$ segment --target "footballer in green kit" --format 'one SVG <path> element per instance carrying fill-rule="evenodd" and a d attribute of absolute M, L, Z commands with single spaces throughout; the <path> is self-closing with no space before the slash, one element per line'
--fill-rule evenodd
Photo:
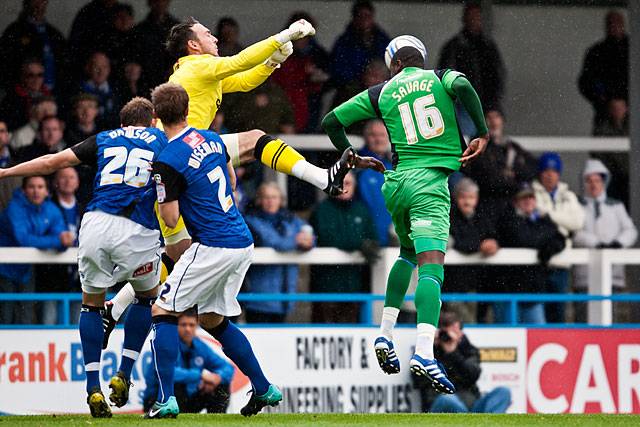
<path fill-rule="evenodd" d="M 380 334 L 374 345 L 379 364 L 384 372 L 391 374 L 400 372 L 400 363 L 393 346 L 393 330 L 414 270 L 418 266 L 419 278 L 415 296 L 417 315 L 417 335 L 415 352 L 409 364 L 412 373 L 427 378 L 436 390 L 442 393 L 455 393 L 455 387 L 447 377 L 445 369 L 434 357 L 433 345 L 440 312 L 440 296 L 444 275 L 444 260 L 449 232 L 450 198 L 448 187 L 448 176 L 462 165 L 480 155 L 487 146 L 488 133 L 478 95 L 464 74 L 451 70 L 425 70 L 427 52 L 421 41 L 412 36 L 400 36 L 392 40 L 386 50 L 385 59 L 393 78 L 364 91 L 337 107 L 323 119 L 322 126 L 337 149 L 342 151 L 351 146 L 343 129 L 358 121 L 379 118 L 383 120 L 389 133 L 393 155 L 393 170 L 384 171 L 382 164 L 373 164 L 371 158 L 358 158 L 356 167 L 372 167 L 384 172 L 385 180 L 382 190 L 386 206 L 390 214 L 401 245 L 399 257 L 392 268 L 388 280 Z M 459 130 L 455 110 L 455 101 L 462 103 L 474 122 L 478 133 L 467 146 Z"/>

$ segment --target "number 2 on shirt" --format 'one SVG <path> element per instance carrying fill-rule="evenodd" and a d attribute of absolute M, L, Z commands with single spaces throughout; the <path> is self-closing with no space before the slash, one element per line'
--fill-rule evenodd
<path fill-rule="evenodd" d="M 221 207 L 226 214 L 233 205 L 233 200 L 231 196 L 226 194 L 226 178 L 222 169 L 219 165 L 207 174 L 207 176 L 212 184 L 219 180 L 218 192 L 217 194 Z"/>

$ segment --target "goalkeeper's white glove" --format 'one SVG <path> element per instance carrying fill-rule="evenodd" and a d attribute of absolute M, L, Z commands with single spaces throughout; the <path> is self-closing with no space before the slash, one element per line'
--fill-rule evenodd
<path fill-rule="evenodd" d="M 313 26 L 307 21 L 303 19 L 301 19 L 289 25 L 289 28 L 282 31 L 275 36 L 277 41 L 282 44 L 284 44 L 289 41 L 294 41 L 309 36 L 313 36 L 316 32 Z"/>
<path fill-rule="evenodd" d="M 273 68 L 278 68 L 293 52 L 293 46 L 292 42 L 287 42 L 279 48 L 265 61 L 265 65 L 269 66 Z"/>

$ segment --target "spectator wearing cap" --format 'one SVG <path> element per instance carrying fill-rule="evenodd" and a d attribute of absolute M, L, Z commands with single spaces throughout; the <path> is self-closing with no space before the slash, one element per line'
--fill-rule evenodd
<path fill-rule="evenodd" d="M 610 172 L 600 160 L 591 159 L 586 162 L 584 171 L 582 175 L 584 187 L 583 196 L 580 200 L 585 210 L 586 217 L 584 227 L 575 233 L 573 241 L 576 247 L 595 248 L 629 248 L 636 242 L 638 234 L 637 229 L 627 212 L 624 205 L 621 201 L 607 197 L 607 189 L 611 176 Z M 585 292 L 588 285 L 588 270 L 586 266 L 576 266 L 575 271 L 575 289 Z M 612 283 L 614 288 L 619 290 L 625 287 L 625 273 L 623 265 L 612 265 Z M 577 310 L 577 316 L 585 320 L 580 314 L 584 314 L 584 310 Z"/>
<path fill-rule="evenodd" d="M 563 168 L 562 158 L 555 152 L 546 152 L 539 158 L 538 169 L 538 179 L 532 183 L 539 212 L 544 215 L 548 215 L 565 238 L 567 248 L 571 248 L 571 237 L 584 226 L 585 216 L 584 210 L 577 198 L 576 194 L 571 191 L 566 183 L 560 181 Z M 554 263 L 549 270 L 546 282 L 546 292 L 551 293 L 566 293 L 569 289 L 569 264 Z M 565 303 L 548 303 L 546 307 L 547 321 L 552 322 L 565 322 Z"/>
<path fill-rule="evenodd" d="M 520 265 L 505 267 L 500 270 L 498 281 L 501 285 L 501 292 L 536 293 L 542 293 L 546 291 L 547 266 L 551 257 L 564 249 L 565 245 L 565 239 L 550 216 L 539 209 L 537 203 L 537 198 L 532 187 L 524 183 L 514 197 L 512 206 L 497 224 L 498 243 L 503 247 L 536 249 L 539 263 L 531 265 Z M 519 322 L 531 324 L 541 324 L 546 323 L 544 305 L 538 302 L 519 303 Z M 509 303 L 495 303 L 494 308 L 494 317 L 497 322 L 502 323 L 509 320 L 508 313 Z"/>

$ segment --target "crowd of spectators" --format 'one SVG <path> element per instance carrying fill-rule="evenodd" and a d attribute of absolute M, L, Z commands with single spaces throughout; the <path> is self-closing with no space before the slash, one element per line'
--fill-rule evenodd
<path fill-rule="evenodd" d="M 624 207 L 628 199 L 628 159 L 625 154 L 593 152 L 584 170 L 584 196 L 580 198 L 560 180 L 564 166 L 558 153 L 545 153 L 538 159 L 507 135 L 503 105 L 506 69 L 497 45 L 484 31 L 480 7 L 473 2 L 464 7 L 461 30 L 443 46 L 437 66 L 464 72 L 478 91 L 485 111 L 491 140 L 484 155 L 451 177 L 452 199 L 450 249 L 490 257 L 502 247 L 526 247 L 538 250 L 539 265 L 501 267 L 447 266 L 445 292 L 569 292 L 571 282 L 576 292 L 585 292 L 587 269 L 577 267 L 572 277 L 570 266 L 556 263 L 552 256 L 567 247 L 614 248 L 633 246 L 638 234 Z M 19 18 L 7 27 L 0 38 L 0 168 L 64 149 L 104 129 L 117 127 L 120 107 L 133 96 L 149 96 L 150 89 L 167 80 L 174 62 L 164 51 L 164 40 L 177 19 L 169 13 L 171 0 L 148 0 L 148 15 L 137 24 L 132 6 L 113 0 L 92 0 L 77 12 L 68 40 L 46 20 L 47 0 L 25 0 Z M 381 58 L 390 37 L 376 21 L 376 11 L 372 1 L 356 0 L 351 9 L 351 19 L 329 52 L 313 37 L 294 42 L 294 53 L 262 86 L 248 93 L 227 95 L 211 128 L 221 133 L 260 128 L 272 134 L 317 133 L 324 106 L 335 105 L 390 76 Z M 317 246 L 361 251 L 369 263 L 376 260 L 380 247 L 397 245 L 396 237 L 380 191 L 384 176 L 368 169 L 347 176 L 343 196 L 319 201 L 308 185 L 289 179 L 289 200 L 274 183 L 265 182 L 261 168 L 250 165 L 238 169 L 239 185 L 237 198 L 258 245 L 281 251 L 307 251 Z M 0 180 L 0 246 L 28 246 L 57 251 L 77 244 L 77 232 L 84 206 L 91 196 L 95 171 L 84 166 L 62 170 L 53 177 Z M 594 107 L 593 135 L 602 136 L 628 135 L 628 42 L 622 14 L 613 11 L 606 16 L 606 38 L 588 50 L 578 84 L 581 92 Z M 74 266 L 30 266 L 0 264 L 0 292 L 72 292 L 78 289 L 78 272 Z M 311 292 L 369 292 L 370 272 L 366 266 L 324 265 L 310 268 Z M 244 291 L 259 293 L 296 292 L 300 283 L 298 265 L 256 265 L 249 270 Z M 57 323 L 63 315 L 56 301 L 39 305 L 25 303 L 4 303 L 1 321 Z M 359 154 L 377 158 L 391 169 L 391 148 L 384 122 L 375 120 L 349 129 L 363 135 L 364 145 Z M 359 303 L 315 303 L 311 309 L 313 322 L 359 322 Z M 249 322 L 284 322 L 294 309 L 293 302 L 247 303 L 245 316 Z M 568 318 L 564 304 L 521 304 L 521 320 L 528 323 L 563 322 Z M 233 55 L 241 50 L 239 21 L 223 16 L 215 27 L 220 55 Z M 466 321 L 506 321 L 509 315 L 504 304 L 452 305 Z M 614 287 L 624 287 L 624 268 L 613 269 Z M 284 26 L 301 18 L 314 23 L 312 15 L 302 11 L 292 14 Z M 474 133 L 464 111 L 458 110 L 463 133 Z M 583 308 L 577 307 L 574 319 L 585 320 Z M 331 158 L 309 153 L 328 164 Z"/>

